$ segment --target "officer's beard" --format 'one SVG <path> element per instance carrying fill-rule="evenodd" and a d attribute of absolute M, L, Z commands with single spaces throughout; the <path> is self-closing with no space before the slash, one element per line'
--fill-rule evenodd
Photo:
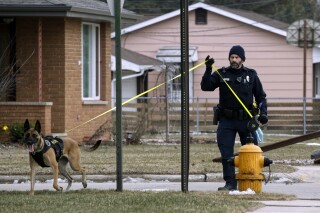
<path fill-rule="evenodd" d="M 230 62 L 230 64 L 231 68 L 236 69 L 240 69 L 242 65 L 242 62 L 236 63 L 238 62 Z"/>

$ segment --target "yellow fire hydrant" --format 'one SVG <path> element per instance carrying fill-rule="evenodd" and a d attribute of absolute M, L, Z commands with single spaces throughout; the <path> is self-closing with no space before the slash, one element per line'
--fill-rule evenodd
<path fill-rule="evenodd" d="M 262 168 L 268 166 L 272 164 L 272 160 L 262 156 L 262 151 L 260 147 L 250 142 L 245 145 L 241 146 L 239 150 L 239 155 L 234 158 L 231 162 L 234 166 L 238 167 L 238 173 L 236 174 L 236 178 L 238 181 L 238 191 L 245 191 L 250 188 L 252 190 L 256 192 L 262 192 L 262 181 L 264 180 L 264 176 L 262 174 Z"/>

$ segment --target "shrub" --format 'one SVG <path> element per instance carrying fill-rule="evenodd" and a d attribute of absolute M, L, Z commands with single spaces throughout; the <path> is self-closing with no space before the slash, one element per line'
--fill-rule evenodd
<path fill-rule="evenodd" d="M 10 141 L 15 143 L 19 143 L 22 142 L 23 137 L 24 133 L 24 124 L 22 123 L 15 123 L 11 125 L 10 125 L 9 129 L 10 133 L 9 132 Z"/>

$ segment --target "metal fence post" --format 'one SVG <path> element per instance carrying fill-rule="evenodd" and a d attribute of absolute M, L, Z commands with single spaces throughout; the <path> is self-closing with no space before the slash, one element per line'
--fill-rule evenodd
<path fill-rule="evenodd" d="M 121 51 L 121 8 L 120 1 L 115 1 L 114 5 L 115 17 L 115 42 L 116 64 L 116 163 L 117 187 L 117 191 L 123 191 L 122 172 L 122 139 L 123 137 L 122 130 L 122 86 L 121 82 L 122 76 Z"/>
<path fill-rule="evenodd" d="M 199 130 L 199 124 L 200 126 L 199 121 L 200 119 L 199 114 L 199 98 L 198 96 L 196 100 L 197 100 L 196 118 L 197 132 L 198 135 L 200 131 Z"/>
<path fill-rule="evenodd" d="M 181 188 L 183 192 L 188 192 L 189 170 L 189 73 L 187 72 L 189 69 L 189 42 L 188 13 L 188 9 L 189 9 L 187 0 L 180 0 L 180 19 L 181 25 L 180 23 L 181 45 Z"/>
<path fill-rule="evenodd" d="M 306 134 L 306 97 L 304 97 L 303 100 L 303 133 Z"/>

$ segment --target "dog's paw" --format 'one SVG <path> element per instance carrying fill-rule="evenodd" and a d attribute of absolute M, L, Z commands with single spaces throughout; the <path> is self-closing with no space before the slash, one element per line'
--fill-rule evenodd
<path fill-rule="evenodd" d="M 54 189 L 56 189 L 56 191 L 63 191 L 63 188 L 59 186 L 54 186 Z"/>
<path fill-rule="evenodd" d="M 84 188 L 87 188 L 87 182 L 83 182 L 82 184 Z"/>

